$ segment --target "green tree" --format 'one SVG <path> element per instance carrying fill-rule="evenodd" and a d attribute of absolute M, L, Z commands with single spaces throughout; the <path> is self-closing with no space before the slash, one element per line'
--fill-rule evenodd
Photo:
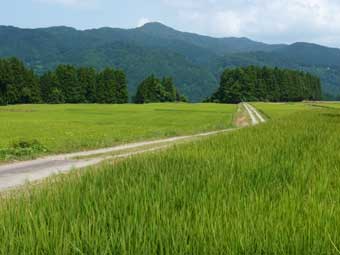
<path fill-rule="evenodd" d="M 0 105 L 6 105 L 7 103 L 7 83 L 5 79 L 6 69 L 5 61 L 0 59 Z"/>
<path fill-rule="evenodd" d="M 85 93 L 83 88 L 82 88 L 77 75 L 77 70 L 74 66 L 68 65 L 59 65 L 56 70 L 56 74 L 58 81 L 58 82 L 61 86 L 61 90 L 66 103 L 76 103 L 85 102 Z"/>
<path fill-rule="evenodd" d="M 55 87 L 53 87 L 49 95 L 48 102 L 48 103 L 55 104 L 60 104 L 65 103 L 65 101 L 64 96 L 62 92 L 59 88 Z"/>
<path fill-rule="evenodd" d="M 7 95 L 8 103 L 11 104 L 16 104 L 21 103 L 22 89 L 24 87 L 25 77 L 25 68 L 23 63 L 19 60 L 15 58 L 11 58 L 5 61 L 7 66 L 6 71 L 7 73 L 5 79 L 7 83 Z"/>
<path fill-rule="evenodd" d="M 163 102 L 186 101 L 188 100 L 179 93 L 173 83 L 171 78 L 163 78 L 161 81 L 153 75 L 151 75 L 144 80 L 139 86 L 134 100 L 135 103 L 142 103 Z"/>
<path fill-rule="evenodd" d="M 40 88 L 39 79 L 33 72 L 32 70 L 26 70 L 25 73 L 25 79 L 23 88 L 22 89 L 20 102 L 25 104 L 28 103 L 40 103 L 41 101 L 41 92 Z"/>
<path fill-rule="evenodd" d="M 127 81 L 125 73 L 121 70 L 116 70 L 115 72 L 116 90 L 116 103 L 121 104 L 128 103 L 128 92 Z"/>
<path fill-rule="evenodd" d="M 95 103 L 96 101 L 96 89 L 97 85 L 96 74 L 97 76 L 96 71 L 94 68 L 86 67 L 82 67 L 77 70 L 78 81 L 80 85 L 82 93 L 83 93 L 84 97 L 82 98 L 82 102 L 91 103 Z"/>
<path fill-rule="evenodd" d="M 61 90 L 61 86 L 58 81 L 58 79 L 55 72 L 48 71 L 40 77 L 40 82 L 41 94 L 42 98 L 45 103 L 54 103 L 54 104 L 58 103 L 62 103 L 65 101 L 63 100 L 55 100 L 55 96 L 53 95 L 53 91 L 58 91 L 58 92 L 63 99 L 63 94 Z"/>
<path fill-rule="evenodd" d="M 170 77 L 164 77 L 162 81 L 162 87 L 163 85 L 165 92 L 166 90 L 166 101 L 169 102 L 181 101 L 181 99 L 177 97 L 177 94 L 179 94 L 176 89 L 176 88 L 173 83 L 173 79 Z"/>
<path fill-rule="evenodd" d="M 107 68 L 98 74 L 97 81 L 97 93 L 96 97 L 98 103 L 108 103 L 106 104 L 116 103 L 116 84 L 115 71 L 111 68 Z"/>

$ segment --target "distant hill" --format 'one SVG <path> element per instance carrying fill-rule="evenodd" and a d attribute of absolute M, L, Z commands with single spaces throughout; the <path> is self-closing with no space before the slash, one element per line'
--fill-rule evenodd
<path fill-rule="evenodd" d="M 149 23 L 139 28 L 131 29 L 105 28 L 80 31 L 69 27 L 56 27 L 33 29 L 23 29 L 14 27 L 0 26 L 0 57 L 16 56 L 40 74 L 47 70 L 55 68 L 59 63 L 68 63 L 80 66 L 92 66 L 98 69 L 113 65 L 126 71 L 129 81 L 129 89 L 131 94 L 135 93 L 138 83 L 151 74 L 159 76 L 172 76 L 180 91 L 193 101 L 201 100 L 210 95 L 218 86 L 219 75 L 225 67 L 229 67 L 253 65 L 264 65 L 284 67 L 307 71 L 317 75 L 322 79 L 325 92 L 333 95 L 340 94 L 340 50 L 307 43 L 298 43 L 290 45 L 281 44 L 273 45 L 253 41 L 246 38 L 216 38 L 178 31 L 159 23 Z"/>

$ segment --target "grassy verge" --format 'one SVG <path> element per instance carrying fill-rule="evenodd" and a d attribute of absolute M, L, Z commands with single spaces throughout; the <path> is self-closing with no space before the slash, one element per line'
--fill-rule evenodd
<path fill-rule="evenodd" d="M 0 254 L 215 254 L 337 254 L 340 246 L 340 194 L 339 187 L 340 155 L 340 112 L 324 109 L 316 109 L 291 113 L 262 125 L 174 147 L 165 152 L 139 156 L 81 174 L 60 177 L 61 183 L 53 180 L 12 198 L 5 197 L 0 203 Z"/>
<path fill-rule="evenodd" d="M 150 104 L 146 105 L 24 105 L 0 107 L 0 161 L 28 158 L 44 154 L 52 154 L 107 147 L 128 142 L 190 134 L 227 128 L 232 125 L 233 114 L 236 110 L 237 105 L 199 104 Z M 23 148 L 15 146 L 17 144 L 34 144 Z"/>

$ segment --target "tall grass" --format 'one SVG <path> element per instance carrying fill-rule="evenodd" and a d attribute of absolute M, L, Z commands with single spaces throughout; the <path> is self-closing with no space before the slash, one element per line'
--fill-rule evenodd
<path fill-rule="evenodd" d="M 297 112 L 259 126 L 209 138 L 187 145 L 181 145 L 164 152 L 136 157 L 112 165 L 108 164 L 98 169 L 91 169 L 82 174 L 76 172 L 69 176 L 53 178 L 45 184 L 13 197 L 6 197 L 0 203 L 0 254 L 283 254 L 337 254 L 340 247 L 340 153 L 340 112 L 323 109 Z"/>
<path fill-rule="evenodd" d="M 149 104 L 147 105 L 23 105 L 0 107 L 0 161 L 20 157 L 21 153 L 17 153 L 11 145 L 18 143 L 36 141 L 44 147 L 47 151 L 30 150 L 32 155 L 24 155 L 33 156 L 49 153 L 57 153 L 104 147 L 134 141 L 174 136 L 221 129 L 231 126 L 233 114 L 236 110 L 237 105 L 199 104 Z"/>

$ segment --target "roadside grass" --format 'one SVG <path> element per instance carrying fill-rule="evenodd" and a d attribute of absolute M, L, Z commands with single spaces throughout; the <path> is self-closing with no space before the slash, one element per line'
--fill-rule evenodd
<path fill-rule="evenodd" d="M 76 171 L 69 175 L 51 178 L 38 187 L 34 187 L 21 194 L 15 193 L 13 197 L 7 195 L 0 202 L 0 254 L 262 254 L 319 254 L 337 254 L 340 247 L 340 182 L 339 178 L 340 166 L 340 111 L 312 108 L 301 111 L 291 108 L 292 113 L 280 108 L 280 117 L 261 125 L 173 147 L 166 151 L 138 156 L 112 164 L 108 163 L 99 168 L 92 168 L 85 172 Z M 275 108 L 263 105 L 269 116 L 273 116 Z"/>
<path fill-rule="evenodd" d="M 227 128 L 231 126 L 234 113 L 237 109 L 237 105 L 201 104 L 150 104 L 146 105 L 23 105 L 0 107 L 0 161 L 35 157 L 44 154 L 50 154 L 70 152 L 89 149 L 101 148 L 129 142 L 184 135 Z M 38 150 L 34 148 L 25 148 L 24 152 L 15 150 L 13 143 L 29 143 L 36 140 L 45 150 Z"/>

